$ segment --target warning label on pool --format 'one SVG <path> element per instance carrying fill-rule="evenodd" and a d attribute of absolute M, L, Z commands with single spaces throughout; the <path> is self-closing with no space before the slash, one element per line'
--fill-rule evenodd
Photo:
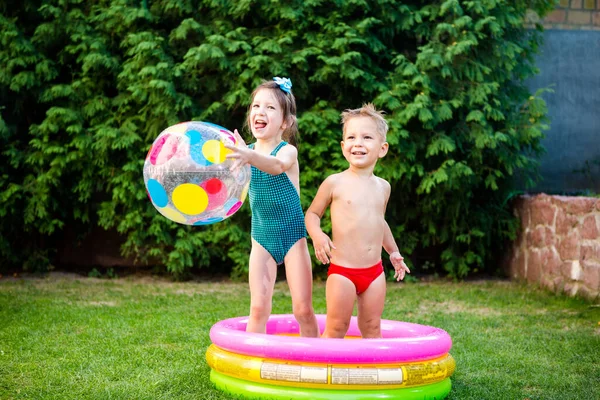
<path fill-rule="evenodd" d="M 260 374 L 262 379 L 293 382 L 316 383 L 327 384 L 328 371 L 327 367 L 319 367 L 295 365 L 271 363 L 267 362 L 263 362 L 261 367 Z"/>
<path fill-rule="evenodd" d="M 265 380 L 283 381 L 290 382 L 343 385 L 399 385 L 403 383 L 403 372 L 402 368 L 355 368 L 308 366 L 303 365 L 283 364 L 267 362 L 263 362 L 260 371 L 260 377 Z"/>
<path fill-rule="evenodd" d="M 331 370 L 331 384 L 338 385 L 378 385 L 401 384 L 403 380 L 402 368 L 341 368 L 333 367 Z"/>

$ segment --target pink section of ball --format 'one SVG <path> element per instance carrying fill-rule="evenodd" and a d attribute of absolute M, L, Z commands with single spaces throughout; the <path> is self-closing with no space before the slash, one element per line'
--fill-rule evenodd
<path fill-rule="evenodd" d="M 167 134 L 156 140 L 150 152 L 150 162 L 154 165 L 159 165 L 163 164 L 173 157 L 173 155 L 177 152 L 178 142 L 177 138 L 171 135 Z"/>
<path fill-rule="evenodd" d="M 226 216 L 230 216 L 236 212 L 242 205 L 242 203 L 243 202 L 239 201 L 233 205 L 229 210 L 226 215 Z"/>
<path fill-rule="evenodd" d="M 231 132 L 222 130 L 219 131 L 226 136 L 229 139 L 234 143 L 232 144 L 236 144 L 236 140 L 235 136 L 232 135 Z"/>

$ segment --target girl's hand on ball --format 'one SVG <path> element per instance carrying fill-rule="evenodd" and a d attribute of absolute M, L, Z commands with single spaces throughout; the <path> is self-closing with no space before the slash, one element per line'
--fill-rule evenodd
<path fill-rule="evenodd" d="M 234 160 L 229 170 L 235 171 L 244 165 L 248 163 L 252 154 L 252 150 L 248 149 L 247 145 L 239 133 L 237 129 L 235 129 L 234 132 L 236 139 L 236 145 L 228 143 L 224 143 L 224 147 L 231 151 L 226 156 L 226 158 Z"/>
<path fill-rule="evenodd" d="M 245 142 L 239 133 L 237 129 L 235 129 L 234 132 L 234 134 L 236 138 L 236 143 L 239 143 L 239 146 L 247 147 L 246 143 Z"/>

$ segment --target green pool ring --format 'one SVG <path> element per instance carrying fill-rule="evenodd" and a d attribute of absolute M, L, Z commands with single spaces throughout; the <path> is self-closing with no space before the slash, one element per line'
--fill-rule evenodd
<path fill-rule="evenodd" d="M 234 378 L 211 370 L 210 377 L 216 388 L 224 392 L 250 399 L 289 400 L 369 400 L 378 399 L 419 400 L 440 400 L 445 398 L 451 390 L 451 384 L 450 377 L 432 384 L 409 388 L 369 390 L 357 390 L 353 391 L 343 390 L 316 389 L 282 386 L 266 385 Z"/>

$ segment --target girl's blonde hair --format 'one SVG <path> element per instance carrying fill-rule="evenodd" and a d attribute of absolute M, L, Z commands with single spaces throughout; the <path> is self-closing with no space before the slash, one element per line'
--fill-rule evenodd
<path fill-rule="evenodd" d="M 293 93 L 287 93 L 283 91 L 275 81 L 263 81 L 252 93 L 251 98 L 252 100 L 248 108 L 246 123 L 249 130 L 251 125 L 250 116 L 253 101 L 258 92 L 263 89 L 268 89 L 272 90 L 283 112 L 283 120 L 288 124 L 282 135 L 282 139 L 297 147 L 297 141 L 298 127 L 296 114 L 297 112 L 296 102 Z"/>
<path fill-rule="evenodd" d="M 344 127 L 343 129 L 345 132 L 345 126 L 346 122 L 355 117 L 370 117 L 376 124 L 377 129 L 377 133 L 381 135 L 384 141 L 386 141 L 387 133 L 389 128 L 387 122 L 383 115 L 386 114 L 382 111 L 378 111 L 372 103 L 365 103 L 361 108 L 353 109 L 348 109 L 341 113 L 341 122 Z"/>

